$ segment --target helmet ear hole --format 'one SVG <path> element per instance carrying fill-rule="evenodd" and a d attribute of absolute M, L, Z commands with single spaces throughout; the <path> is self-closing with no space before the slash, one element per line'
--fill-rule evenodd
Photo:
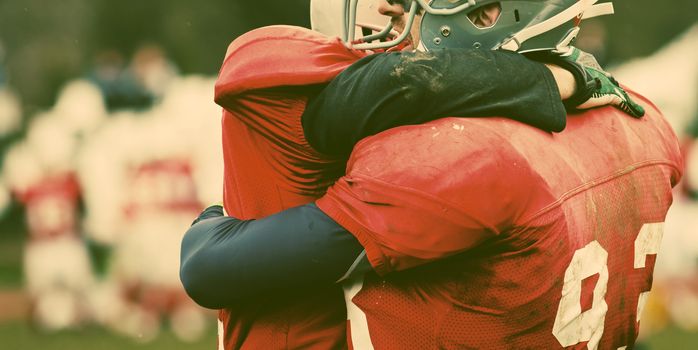
<path fill-rule="evenodd" d="M 514 12 L 515 17 L 515 21 L 518 22 L 520 22 L 520 16 L 519 11 L 517 8 Z"/>
<path fill-rule="evenodd" d="M 486 29 L 494 27 L 499 20 L 501 16 L 502 11 L 502 7 L 500 2 L 494 2 L 487 4 L 483 5 L 467 13 L 467 17 L 474 26 L 481 29 Z"/>

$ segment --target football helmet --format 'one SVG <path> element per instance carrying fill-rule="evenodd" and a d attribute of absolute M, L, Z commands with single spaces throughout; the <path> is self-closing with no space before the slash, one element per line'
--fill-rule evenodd
<path fill-rule="evenodd" d="M 400 33 L 392 29 L 391 18 L 380 14 L 377 9 L 378 5 L 378 1 L 374 0 L 359 0 L 354 4 L 352 34 L 348 28 L 349 0 L 311 0 L 310 7 L 311 28 L 316 31 L 331 37 L 339 37 L 349 45 L 358 40 L 362 42 L 389 38 L 398 36 Z"/>
<path fill-rule="evenodd" d="M 311 6 L 311 16 L 315 19 L 314 24 L 320 22 L 321 13 L 312 7 L 324 2 L 326 7 L 333 7 L 332 13 L 336 14 L 341 11 L 340 21 L 335 23 L 334 35 L 338 34 L 347 45 L 356 49 L 368 50 L 385 49 L 396 46 L 406 39 L 419 14 L 423 14 L 420 25 L 421 39 L 419 46 L 422 50 L 431 50 L 441 48 L 468 47 L 488 49 L 503 49 L 522 53 L 526 52 L 546 50 L 556 50 L 563 51 L 578 34 L 580 20 L 613 13 L 612 3 L 597 4 L 598 0 L 391 0 L 390 3 L 401 2 L 408 13 L 405 28 L 402 33 L 395 33 L 389 23 L 367 35 L 361 24 L 367 11 L 376 0 L 313 0 Z M 495 22 L 489 27 L 481 27 L 476 25 L 468 18 L 468 14 L 492 3 L 500 3 L 501 12 Z M 356 28 L 362 28 L 362 35 L 356 36 Z M 375 28 L 377 23 L 371 23 Z"/>

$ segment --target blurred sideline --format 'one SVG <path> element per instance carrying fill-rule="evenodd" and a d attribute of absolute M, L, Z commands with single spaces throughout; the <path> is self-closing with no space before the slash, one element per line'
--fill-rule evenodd
<path fill-rule="evenodd" d="M 96 324 L 143 342 L 156 339 L 165 323 L 181 341 L 194 342 L 203 337 L 214 317 L 194 304 L 181 288 L 178 275 L 179 245 L 183 234 L 193 218 L 209 203 L 220 201 L 223 169 L 220 142 L 220 109 L 212 101 L 214 79 L 196 76 L 181 77 L 159 49 L 151 46 L 136 53 L 130 66 L 126 68 L 115 66 L 108 59 L 87 78 L 70 82 L 61 91 L 54 107 L 32 118 L 25 135 L 9 147 L 3 161 L 0 201 L 5 208 L 14 200 L 24 208 L 28 237 L 23 245 L 23 270 L 24 292 L 5 291 L 0 294 L 0 320 L 23 316 L 40 329 L 47 331 L 65 330 Z M 5 134 L 17 128 L 19 111 L 15 108 L 2 117 Z M 5 92 L 5 98 L 11 99 L 11 93 Z"/>

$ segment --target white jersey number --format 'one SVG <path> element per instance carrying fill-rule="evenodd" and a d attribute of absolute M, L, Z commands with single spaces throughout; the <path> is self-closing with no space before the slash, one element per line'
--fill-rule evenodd
<path fill-rule="evenodd" d="M 354 303 L 352 299 L 360 292 L 363 287 L 364 281 L 364 275 L 356 276 L 345 281 L 343 285 L 345 300 L 347 307 L 347 318 L 349 321 L 350 332 L 352 340 L 353 349 L 362 350 L 373 350 L 374 348 L 370 337 L 370 333 L 366 316 L 359 306 Z"/>
<path fill-rule="evenodd" d="M 603 334 L 605 316 L 608 309 L 605 299 L 609 275 L 607 265 L 608 253 L 596 240 L 576 251 L 565 273 L 561 299 L 554 324 L 552 333 L 563 347 L 567 347 L 587 341 L 587 349 L 596 349 Z M 663 223 L 651 223 L 643 226 L 634 243 L 634 269 L 645 269 L 646 256 L 658 253 L 659 248 L 663 234 Z M 593 300 L 591 308 L 583 312 L 580 301 L 583 280 L 596 274 L 600 275 L 593 292 Z M 638 295 L 637 322 L 639 320 L 649 292 L 645 292 Z"/>

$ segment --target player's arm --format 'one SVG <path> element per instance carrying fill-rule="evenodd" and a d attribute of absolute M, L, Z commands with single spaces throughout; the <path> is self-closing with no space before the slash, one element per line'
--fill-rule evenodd
<path fill-rule="evenodd" d="M 371 55 L 356 62 L 337 76 L 316 96 L 310 100 L 302 118 L 305 135 L 312 146 L 325 154 L 338 155 L 347 155 L 360 139 L 400 125 L 417 124 L 448 116 L 469 117 L 483 117 L 498 116 L 511 118 L 547 131 L 560 131 L 564 129 L 567 115 L 556 77 L 544 64 L 532 61 L 519 54 L 509 52 L 468 49 L 446 49 L 426 53 L 418 52 L 399 52 Z M 564 91 L 575 92 L 576 83 L 570 74 L 561 84 L 568 87 Z"/>
<path fill-rule="evenodd" d="M 205 210 L 188 230 L 182 242 L 180 277 L 185 289 L 192 299 L 202 306 L 217 309 L 257 296 L 264 295 L 280 289 L 289 294 L 311 286 L 332 285 L 350 271 L 360 269 L 365 272 L 370 266 L 362 253 L 363 249 L 356 238 L 312 204 L 300 207 L 293 208 L 260 220 L 241 220 L 224 216 L 222 207 L 214 206 Z"/>
<path fill-rule="evenodd" d="M 547 131 L 557 132 L 565 129 L 567 110 L 584 109 L 613 105 L 636 118 L 645 114 L 641 107 L 632 101 L 619 84 L 596 64 L 592 55 L 572 47 L 563 55 L 546 54 L 535 61 L 511 52 L 468 49 L 446 49 L 426 53 L 414 52 L 399 52 L 371 55 L 360 60 L 342 72 L 318 94 L 310 100 L 303 115 L 303 127 L 306 138 L 314 148 L 326 154 L 346 156 L 360 139 L 400 125 L 418 124 L 443 117 L 507 117 Z"/>
<path fill-rule="evenodd" d="M 205 307 L 218 308 L 275 292 L 294 293 L 313 287 L 330 286 L 352 273 L 363 273 L 371 269 L 382 275 L 415 267 L 467 251 L 494 236 L 511 223 L 498 218 L 508 218 L 518 211 L 518 206 L 494 199 L 503 196 L 477 196 L 468 209 L 439 200 L 430 195 L 404 187 L 354 176 L 352 181 L 345 177 L 317 205 L 311 204 L 286 210 L 259 220 L 241 220 L 225 216 L 220 206 L 211 207 L 201 214 L 184 236 L 181 251 L 180 276 L 185 289 L 194 301 Z M 529 196 L 518 193 L 530 191 L 527 185 L 520 188 L 506 191 L 510 196 Z M 469 188 L 471 193 L 477 193 L 482 182 L 476 182 Z M 353 182 L 354 189 L 347 189 L 348 182 Z"/>

